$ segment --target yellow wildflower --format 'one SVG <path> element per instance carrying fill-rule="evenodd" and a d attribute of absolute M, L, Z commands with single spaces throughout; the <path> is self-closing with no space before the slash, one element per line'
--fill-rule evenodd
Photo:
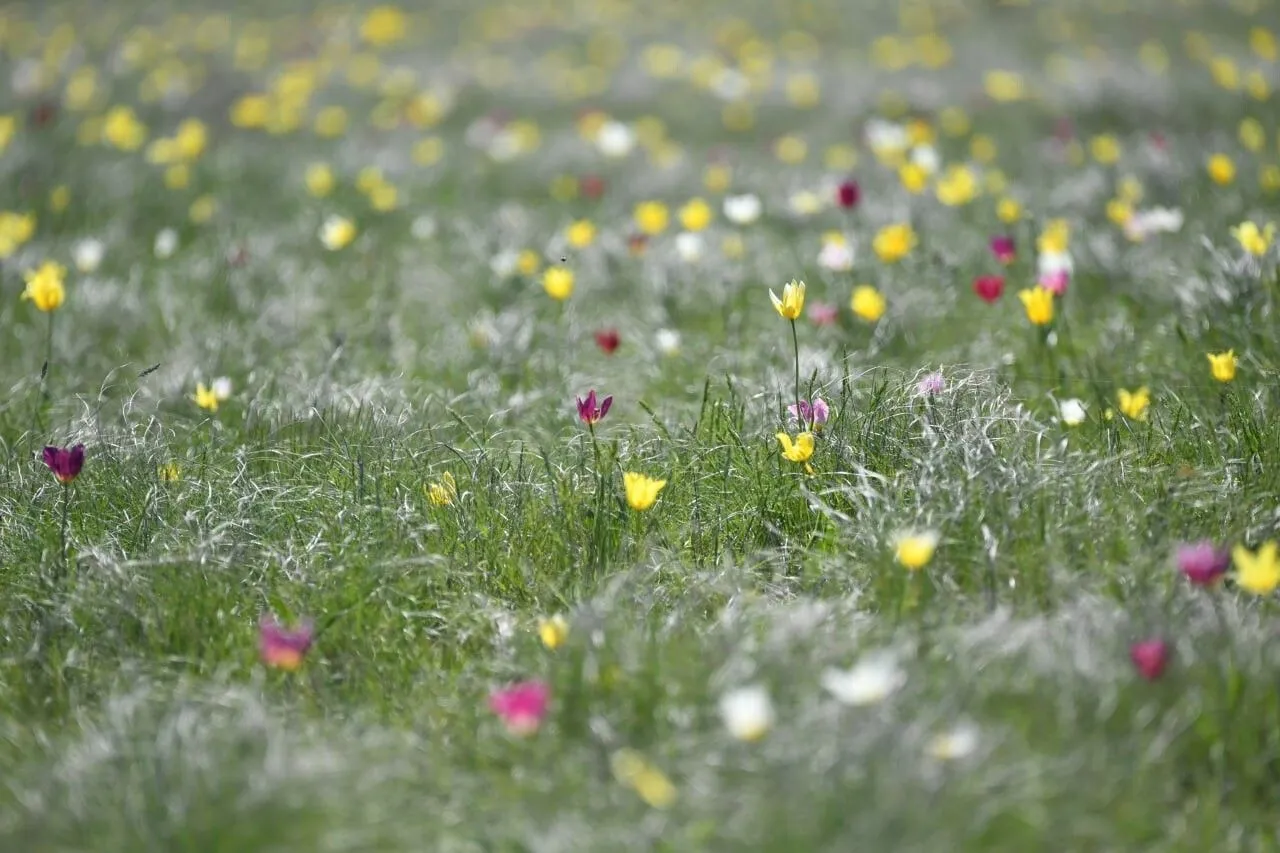
<path fill-rule="evenodd" d="M 1246 221 L 1231 229 L 1231 233 L 1237 240 L 1245 251 L 1255 256 L 1262 256 L 1268 251 L 1274 238 L 1276 229 L 1274 223 L 1268 223 L 1264 228 L 1251 221 Z"/>
<path fill-rule="evenodd" d="M 1232 552 L 1233 562 L 1236 570 L 1235 581 L 1242 588 L 1257 595 L 1271 594 L 1280 584 L 1280 562 L 1277 558 L 1277 542 L 1268 540 L 1262 544 L 1255 553 L 1240 545 L 1236 545 Z"/>
<path fill-rule="evenodd" d="M 556 265 L 548 268 L 543 275 L 543 283 L 544 289 L 549 296 L 558 301 L 563 301 L 569 298 L 572 294 L 575 282 L 575 277 L 573 271 L 567 267 Z"/>
<path fill-rule="evenodd" d="M 553 651 L 560 647 L 567 639 L 569 632 L 569 625 L 565 617 L 558 613 L 548 618 L 539 619 L 538 632 L 540 640 L 546 648 Z"/>
<path fill-rule="evenodd" d="M 200 408 L 212 412 L 216 412 L 219 406 L 219 397 L 214 388 L 209 387 L 202 383 L 198 383 L 192 399 Z"/>
<path fill-rule="evenodd" d="M 1210 364 L 1213 378 L 1218 381 L 1224 383 L 1230 382 L 1235 378 L 1238 362 L 1238 358 L 1232 349 L 1219 353 L 1208 353 L 1207 358 Z"/>
<path fill-rule="evenodd" d="M 686 230 L 692 232 L 702 231 L 710 224 L 713 214 L 709 205 L 701 198 L 693 198 L 688 203 L 681 207 L 678 214 L 682 227 Z"/>
<path fill-rule="evenodd" d="M 376 47 L 386 46 L 402 40 L 405 36 L 408 28 L 408 21 L 404 12 L 395 6 L 384 5 L 375 7 L 368 12 L 361 24 L 360 35 L 363 41 Z"/>
<path fill-rule="evenodd" d="M 783 287 L 783 295 L 780 299 L 770 288 L 769 294 L 771 301 L 779 314 L 786 319 L 794 321 L 799 318 L 803 310 L 806 286 L 803 281 L 793 280 Z"/>
<path fill-rule="evenodd" d="M 336 251 L 345 247 L 353 241 L 357 233 L 356 225 L 349 219 L 338 216 L 330 216 L 324 223 L 320 232 L 320 238 L 325 248 L 331 251 Z"/>
<path fill-rule="evenodd" d="M 879 320 L 886 311 L 886 299 L 877 289 L 869 285 L 860 285 L 854 289 L 851 299 L 851 309 L 855 315 L 866 322 L 873 323 Z"/>
<path fill-rule="evenodd" d="M 881 261 L 885 263 L 894 263 L 900 260 L 910 253 L 917 243 L 917 236 L 912 226 L 908 223 L 901 223 L 883 227 L 877 233 L 873 241 L 873 249 Z"/>
<path fill-rule="evenodd" d="M 936 196 L 943 205 L 953 207 L 967 204 L 975 198 L 978 192 L 978 183 L 974 174 L 967 166 L 951 166 L 939 180 L 936 189 Z"/>
<path fill-rule="evenodd" d="M 1020 290 L 1018 295 L 1024 306 L 1028 320 L 1033 324 L 1039 326 L 1045 326 L 1053 321 L 1055 310 L 1053 292 L 1037 284 L 1034 288 Z"/>
<path fill-rule="evenodd" d="M 933 556 L 940 537 L 936 531 L 910 531 L 899 535 L 895 542 L 895 558 L 900 565 L 909 570 L 914 571 L 919 570 L 929 563 Z"/>
<path fill-rule="evenodd" d="M 610 763 L 613 774 L 620 783 L 629 787 L 649 805 L 654 808 L 665 809 L 673 804 L 677 795 L 676 788 L 669 778 L 645 759 L 640 753 L 628 748 L 617 750 L 611 757 Z"/>
<path fill-rule="evenodd" d="M 318 162 L 308 165 L 305 175 L 305 182 L 308 192 L 313 196 L 319 198 L 329 195 L 333 190 L 335 183 L 335 177 L 332 169 L 327 163 Z"/>
<path fill-rule="evenodd" d="M 782 456 L 789 461 L 800 463 L 806 462 L 812 457 L 815 447 L 815 435 L 808 431 L 799 432 L 794 440 L 785 432 L 776 433 L 776 437 L 782 448 Z"/>
<path fill-rule="evenodd" d="M 574 248 L 581 249 L 590 246 L 594 241 L 596 234 L 596 226 L 589 220 L 584 219 L 573 222 L 566 230 L 565 234 L 567 242 Z"/>
<path fill-rule="evenodd" d="M 1150 393 L 1148 388 L 1144 386 L 1132 391 L 1125 389 L 1118 389 L 1117 396 L 1119 409 L 1128 418 L 1139 421 L 1146 421 L 1150 400 Z"/>
<path fill-rule="evenodd" d="M 1236 173 L 1235 165 L 1231 158 L 1225 154 L 1218 153 L 1211 156 L 1208 160 L 1206 166 L 1210 178 L 1219 185 L 1228 185 L 1234 181 Z"/>
<path fill-rule="evenodd" d="M 654 479 L 640 473 L 632 472 L 625 472 L 624 477 L 624 486 L 627 503 L 635 511 L 645 511 L 652 507 L 656 500 L 659 493 L 668 482 L 663 479 Z"/>
<path fill-rule="evenodd" d="M 646 201 L 638 204 L 634 209 L 633 218 L 636 226 L 644 235 L 655 236 L 666 230 L 669 222 L 669 214 L 667 206 L 659 201 Z"/>
<path fill-rule="evenodd" d="M 26 286 L 22 294 L 22 299 L 31 301 L 39 311 L 48 313 L 57 310 L 65 301 L 64 280 L 67 268 L 53 261 L 45 261 L 36 269 L 25 273 Z"/>
<path fill-rule="evenodd" d="M 1007 224 L 1012 224 L 1016 222 L 1021 218 L 1022 212 L 1022 206 L 1017 200 L 1009 197 L 1004 197 L 997 204 L 996 210 L 997 216 L 1001 221 Z"/>

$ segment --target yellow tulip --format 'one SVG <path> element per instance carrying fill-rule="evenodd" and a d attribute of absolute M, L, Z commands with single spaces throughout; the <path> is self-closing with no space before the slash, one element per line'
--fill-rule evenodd
<path fill-rule="evenodd" d="M 806 462 L 812 457 L 815 447 L 815 438 L 813 433 L 806 431 L 799 432 L 794 440 L 785 432 L 776 433 L 776 437 L 782 448 L 782 455 L 789 461 L 800 463 Z"/>
<path fill-rule="evenodd" d="M 1053 293 L 1044 287 L 1037 285 L 1036 287 L 1019 291 L 1019 297 L 1023 304 L 1029 321 L 1035 325 L 1040 326 L 1047 325 L 1053 321 L 1054 315 L 1054 300 Z"/>
<path fill-rule="evenodd" d="M 784 287 L 783 297 L 779 298 L 770 288 L 769 293 L 772 303 L 779 314 L 786 319 L 793 321 L 800 317 L 804 307 L 806 284 L 802 281 L 793 280 Z"/>
<path fill-rule="evenodd" d="M 634 472 L 625 472 L 624 477 L 625 494 L 628 505 L 635 511 L 645 511 L 653 506 L 659 493 L 668 484 L 666 480 L 651 478 L 643 474 Z"/>
<path fill-rule="evenodd" d="M 1207 357 L 1211 367 L 1211 372 L 1214 379 L 1224 383 L 1230 382 L 1235 378 L 1238 360 L 1233 350 L 1229 350 L 1221 353 L 1208 353 Z"/>

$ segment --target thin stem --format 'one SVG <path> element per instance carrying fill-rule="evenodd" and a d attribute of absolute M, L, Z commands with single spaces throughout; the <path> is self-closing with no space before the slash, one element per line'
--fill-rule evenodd
<path fill-rule="evenodd" d="M 69 483 L 64 483 L 63 488 L 63 494 L 60 529 L 60 554 L 65 567 L 68 562 L 67 539 L 67 532 L 69 512 L 69 506 L 71 487 Z"/>
<path fill-rule="evenodd" d="M 53 348 L 53 337 L 55 312 L 51 311 L 48 314 L 45 355 L 44 364 L 42 370 L 42 390 L 47 397 L 47 389 L 46 384 L 48 376 L 51 371 Z"/>
<path fill-rule="evenodd" d="M 794 385 L 795 391 L 795 399 L 797 419 L 804 423 L 803 413 L 801 405 L 800 386 L 800 367 L 798 347 L 798 335 L 796 322 L 793 318 L 790 322 L 793 340 L 793 351 L 795 363 Z"/>

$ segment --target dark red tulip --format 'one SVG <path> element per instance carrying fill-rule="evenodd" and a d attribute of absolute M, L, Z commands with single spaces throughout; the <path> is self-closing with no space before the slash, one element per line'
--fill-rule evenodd
<path fill-rule="evenodd" d="M 990 248 L 994 256 L 1003 264 L 1010 264 L 1016 257 L 1016 246 L 1013 237 L 1008 235 L 996 235 L 991 238 L 990 243 Z"/>
<path fill-rule="evenodd" d="M 841 183 L 837 190 L 837 200 L 841 208 L 850 209 L 856 206 L 860 199 L 860 187 L 856 181 L 850 179 Z"/>
<path fill-rule="evenodd" d="M 611 355 L 616 351 L 620 344 L 620 336 L 616 329 L 609 328 L 594 332 L 594 338 L 597 345 L 604 353 Z"/>
<path fill-rule="evenodd" d="M 1149 639 L 1132 644 L 1130 651 L 1131 660 L 1141 676 L 1148 681 L 1154 681 L 1161 677 L 1169 661 L 1170 651 L 1168 644 L 1160 639 Z"/>
<path fill-rule="evenodd" d="M 64 484 L 69 484 L 77 477 L 82 468 L 85 456 L 83 444 L 78 444 L 69 449 L 50 446 L 46 446 L 43 451 L 43 460 L 59 481 Z"/>
<path fill-rule="evenodd" d="M 984 275 L 974 278 L 973 289 L 978 297 L 989 303 L 993 303 L 1001 297 L 1005 283 L 1003 277 L 995 275 Z"/>

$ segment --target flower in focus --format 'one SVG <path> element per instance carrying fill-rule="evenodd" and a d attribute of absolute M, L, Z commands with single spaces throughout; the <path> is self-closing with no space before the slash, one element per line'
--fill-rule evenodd
<path fill-rule="evenodd" d="M 816 431 L 829 420 L 830 412 L 828 404 L 820 398 L 815 398 L 811 401 L 801 400 L 787 408 L 791 422 L 799 424 L 811 425 Z"/>
<path fill-rule="evenodd" d="M 327 218 L 320 229 L 320 239 L 325 248 L 331 251 L 337 251 L 349 245 L 354 239 L 357 233 L 356 226 L 351 220 L 340 216 L 334 215 Z"/>
<path fill-rule="evenodd" d="M 663 479 L 655 479 L 636 472 L 624 472 L 624 485 L 626 500 L 629 506 L 635 511 L 645 511 L 651 508 L 655 503 L 659 493 L 668 482 Z"/>
<path fill-rule="evenodd" d="M 999 299 L 1003 292 L 1005 282 L 1003 276 L 989 275 L 982 275 L 975 278 L 973 282 L 973 289 L 976 295 L 987 303 L 993 303 Z"/>
<path fill-rule="evenodd" d="M 722 696 L 719 703 L 720 714 L 726 728 L 732 736 L 740 740 L 752 742 L 761 739 L 773 725 L 775 716 L 773 707 L 768 691 L 761 685 L 752 685 L 731 690 Z"/>
<path fill-rule="evenodd" d="M 1117 390 L 1118 407 L 1125 416 L 1136 421 L 1146 421 L 1150 400 L 1149 389 L 1144 386 L 1132 391 L 1121 389 Z"/>
<path fill-rule="evenodd" d="M 292 672 L 301 668 L 304 659 L 312 644 L 314 632 L 310 622 L 304 621 L 295 629 L 286 629 L 271 616 L 264 616 L 259 625 L 259 651 L 261 660 L 266 666 Z"/>
<path fill-rule="evenodd" d="M 85 455 L 84 444 L 78 444 L 70 448 L 60 448 L 52 446 L 45 446 L 42 453 L 43 461 L 61 484 L 69 484 L 78 476 L 83 466 Z"/>
<path fill-rule="evenodd" d="M 1130 649 L 1130 658 L 1135 667 L 1143 678 L 1149 681 L 1157 680 L 1163 673 L 1169 661 L 1170 651 L 1168 644 L 1160 639 L 1154 638 L 1133 643 Z"/>
<path fill-rule="evenodd" d="M 803 281 L 793 280 L 783 287 L 784 292 L 781 299 L 770 289 L 769 293 L 772 303 L 779 314 L 786 319 L 794 321 L 802 314 L 804 302 L 806 286 Z"/>
<path fill-rule="evenodd" d="M 549 296 L 558 301 L 563 301 L 569 298 L 573 291 L 575 278 L 572 269 L 559 265 L 548 267 L 543 276 L 543 283 L 544 289 Z"/>
<path fill-rule="evenodd" d="M 1183 544 L 1177 548 L 1175 559 L 1176 565 L 1189 582 L 1197 586 L 1210 586 L 1216 583 L 1227 571 L 1231 563 L 1231 554 L 1207 539 L 1199 542 Z"/>
<path fill-rule="evenodd" d="M 1251 221 L 1246 221 L 1231 229 L 1231 233 L 1245 251 L 1252 255 L 1259 257 L 1266 254 L 1270 247 L 1274 238 L 1276 230 L 1274 223 L 1268 223 L 1264 228 Z"/>
<path fill-rule="evenodd" d="M 1228 350 L 1221 353 L 1208 353 L 1207 358 L 1210 364 L 1213 378 L 1218 381 L 1224 383 L 1231 382 L 1235 377 L 1238 363 L 1238 359 L 1233 350 Z"/>
<path fill-rule="evenodd" d="M 857 205 L 861 196 L 859 184 L 855 180 L 849 179 L 840 183 L 836 191 L 836 200 L 839 206 L 846 209 L 851 209 Z"/>
<path fill-rule="evenodd" d="M 677 795 L 676 787 L 665 774 L 650 763 L 639 753 L 633 749 L 625 748 L 617 751 L 611 756 L 610 765 L 614 776 L 620 783 L 632 789 L 651 807 L 665 809 L 673 804 Z"/>
<path fill-rule="evenodd" d="M 585 399 L 580 397 L 576 399 L 577 410 L 579 418 L 587 425 L 592 426 L 604 418 L 610 409 L 613 399 L 612 395 L 606 397 L 598 404 L 595 390 L 591 389 Z"/>
<path fill-rule="evenodd" d="M 1280 584 L 1280 560 L 1277 556 L 1277 543 L 1273 541 L 1266 541 L 1253 553 L 1242 545 L 1235 546 L 1232 551 L 1232 559 L 1236 572 L 1234 577 L 1237 585 L 1246 590 L 1257 595 L 1266 595 L 1272 593 Z"/>
<path fill-rule="evenodd" d="M 776 437 L 782 448 L 782 456 L 789 461 L 800 463 L 805 463 L 812 457 L 815 447 L 815 438 L 812 432 L 802 431 L 793 439 L 785 432 L 776 433 Z"/>
<path fill-rule="evenodd" d="M 877 233 L 873 242 L 873 249 L 883 263 L 894 263 L 900 260 L 910 253 L 917 243 L 917 237 L 915 231 L 909 223 L 901 223 L 883 227 Z"/>
<path fill-rule="evenodd" d="M 1210 156 L 1205 166 L 1212 181 L 1220 185 L 1226 185 L 1232 183 L 1236 174 L 1236 166 L 1230 157 L 1221 153 Z"/>
<path fill-rule="evenodd" d="M 1008 264 L 1016 259 L 1016 248 L 1014 238 L 1008 235 L 997 235 L 992 237 L 989 244 L 992 252 L 998 261 L 1004 264 Z"/>
<path fill-rule="evenodd" d="M 1082 401 L 1073 398 L 1061 401 L 1058 406 L 1060 419 L 1063 424 L 1070 427 L 1079 426 L 1086 418 L 1086 408 Z"/>
<path fill-rule="evenodd" d="M 822 673 L 821 680 L 822 687 L 840 703 L 851 706 L 865 706 L 882 702 L 902 687 L 907 681 L 906 673 L 901 669 L 895 656 L 887 652 L 877 652 L 864 657 L 848 670 L 829 668 Z"/>
<path fill-rule="evenodd" d="M 935 531 L 927 530 L 925 531 L 908 531 L 898 535 L 895 542 L 895 558 L 900 565 L 911 571 L 919 570 L 925 566 L 931 561 L 939 541 L 939 534 Z"/>
<path fill-rule="evenodd" d="M 875 288 L 869 285 L 860 285 L 854 289 L 851 298 L 851 309 L 855 315 L 866 322 L 873 323 L 879 320 L 885 312 L 887 303 L 885 297 Z"/>
<path fill-rule="evenodd" d="M 39 311 L 48 313 L 56 310 L 65 302 L 65 290 L 63 282 L 67 271 L 62 265 L 52 261 L 45 261 L 35 270 L 27 271 L 24 275 L 26 286 L 21 296 L 22 300 L 30 300 Z"/>
<path fill-rule="evenodd" d="M 538 625 L 538 632 L 540 640 L 546 648 L 553 651 L 563 645 L 569 635 L 569 624 L 563 615 L 556 614 L 551 617 L 540 619 Z"/>
<path fill-rule="evenodd" d="M 445 472 L 442 476 L 440 481 L 428 484 L 426 488 L 427 496 L 433 506 L 447 506 L 452 505 L 457 496 L 457 488 L 455 479 L 451 473 Z"/>
<path fill-rule="evenodd" d="M 537 731 L 548 711 L 550 696 L 550 687 L 544 682 L 535 680 L 517 683 L 491 694 L 488 701 L 489 709 L 500 718 L 510 734 L 518 736 L 527 736 Z"/>
<path fill-rule="evenodd" d="M 617 330 L 611 328 L 599 330 L 594 333 L 594 339 L 598 347 L 607 355 L 612 355 L 620 345 L 620 336 Z"/>
<path fill-rule="evenodd" d="M 638 204 L 634 209 L 633 218 L 636 226 L 642 234 L 652 237 L 662 233 L 668 227 L 669 219 L 669 213 L 666 205 L 658 201 L 646 201 Z"/>

